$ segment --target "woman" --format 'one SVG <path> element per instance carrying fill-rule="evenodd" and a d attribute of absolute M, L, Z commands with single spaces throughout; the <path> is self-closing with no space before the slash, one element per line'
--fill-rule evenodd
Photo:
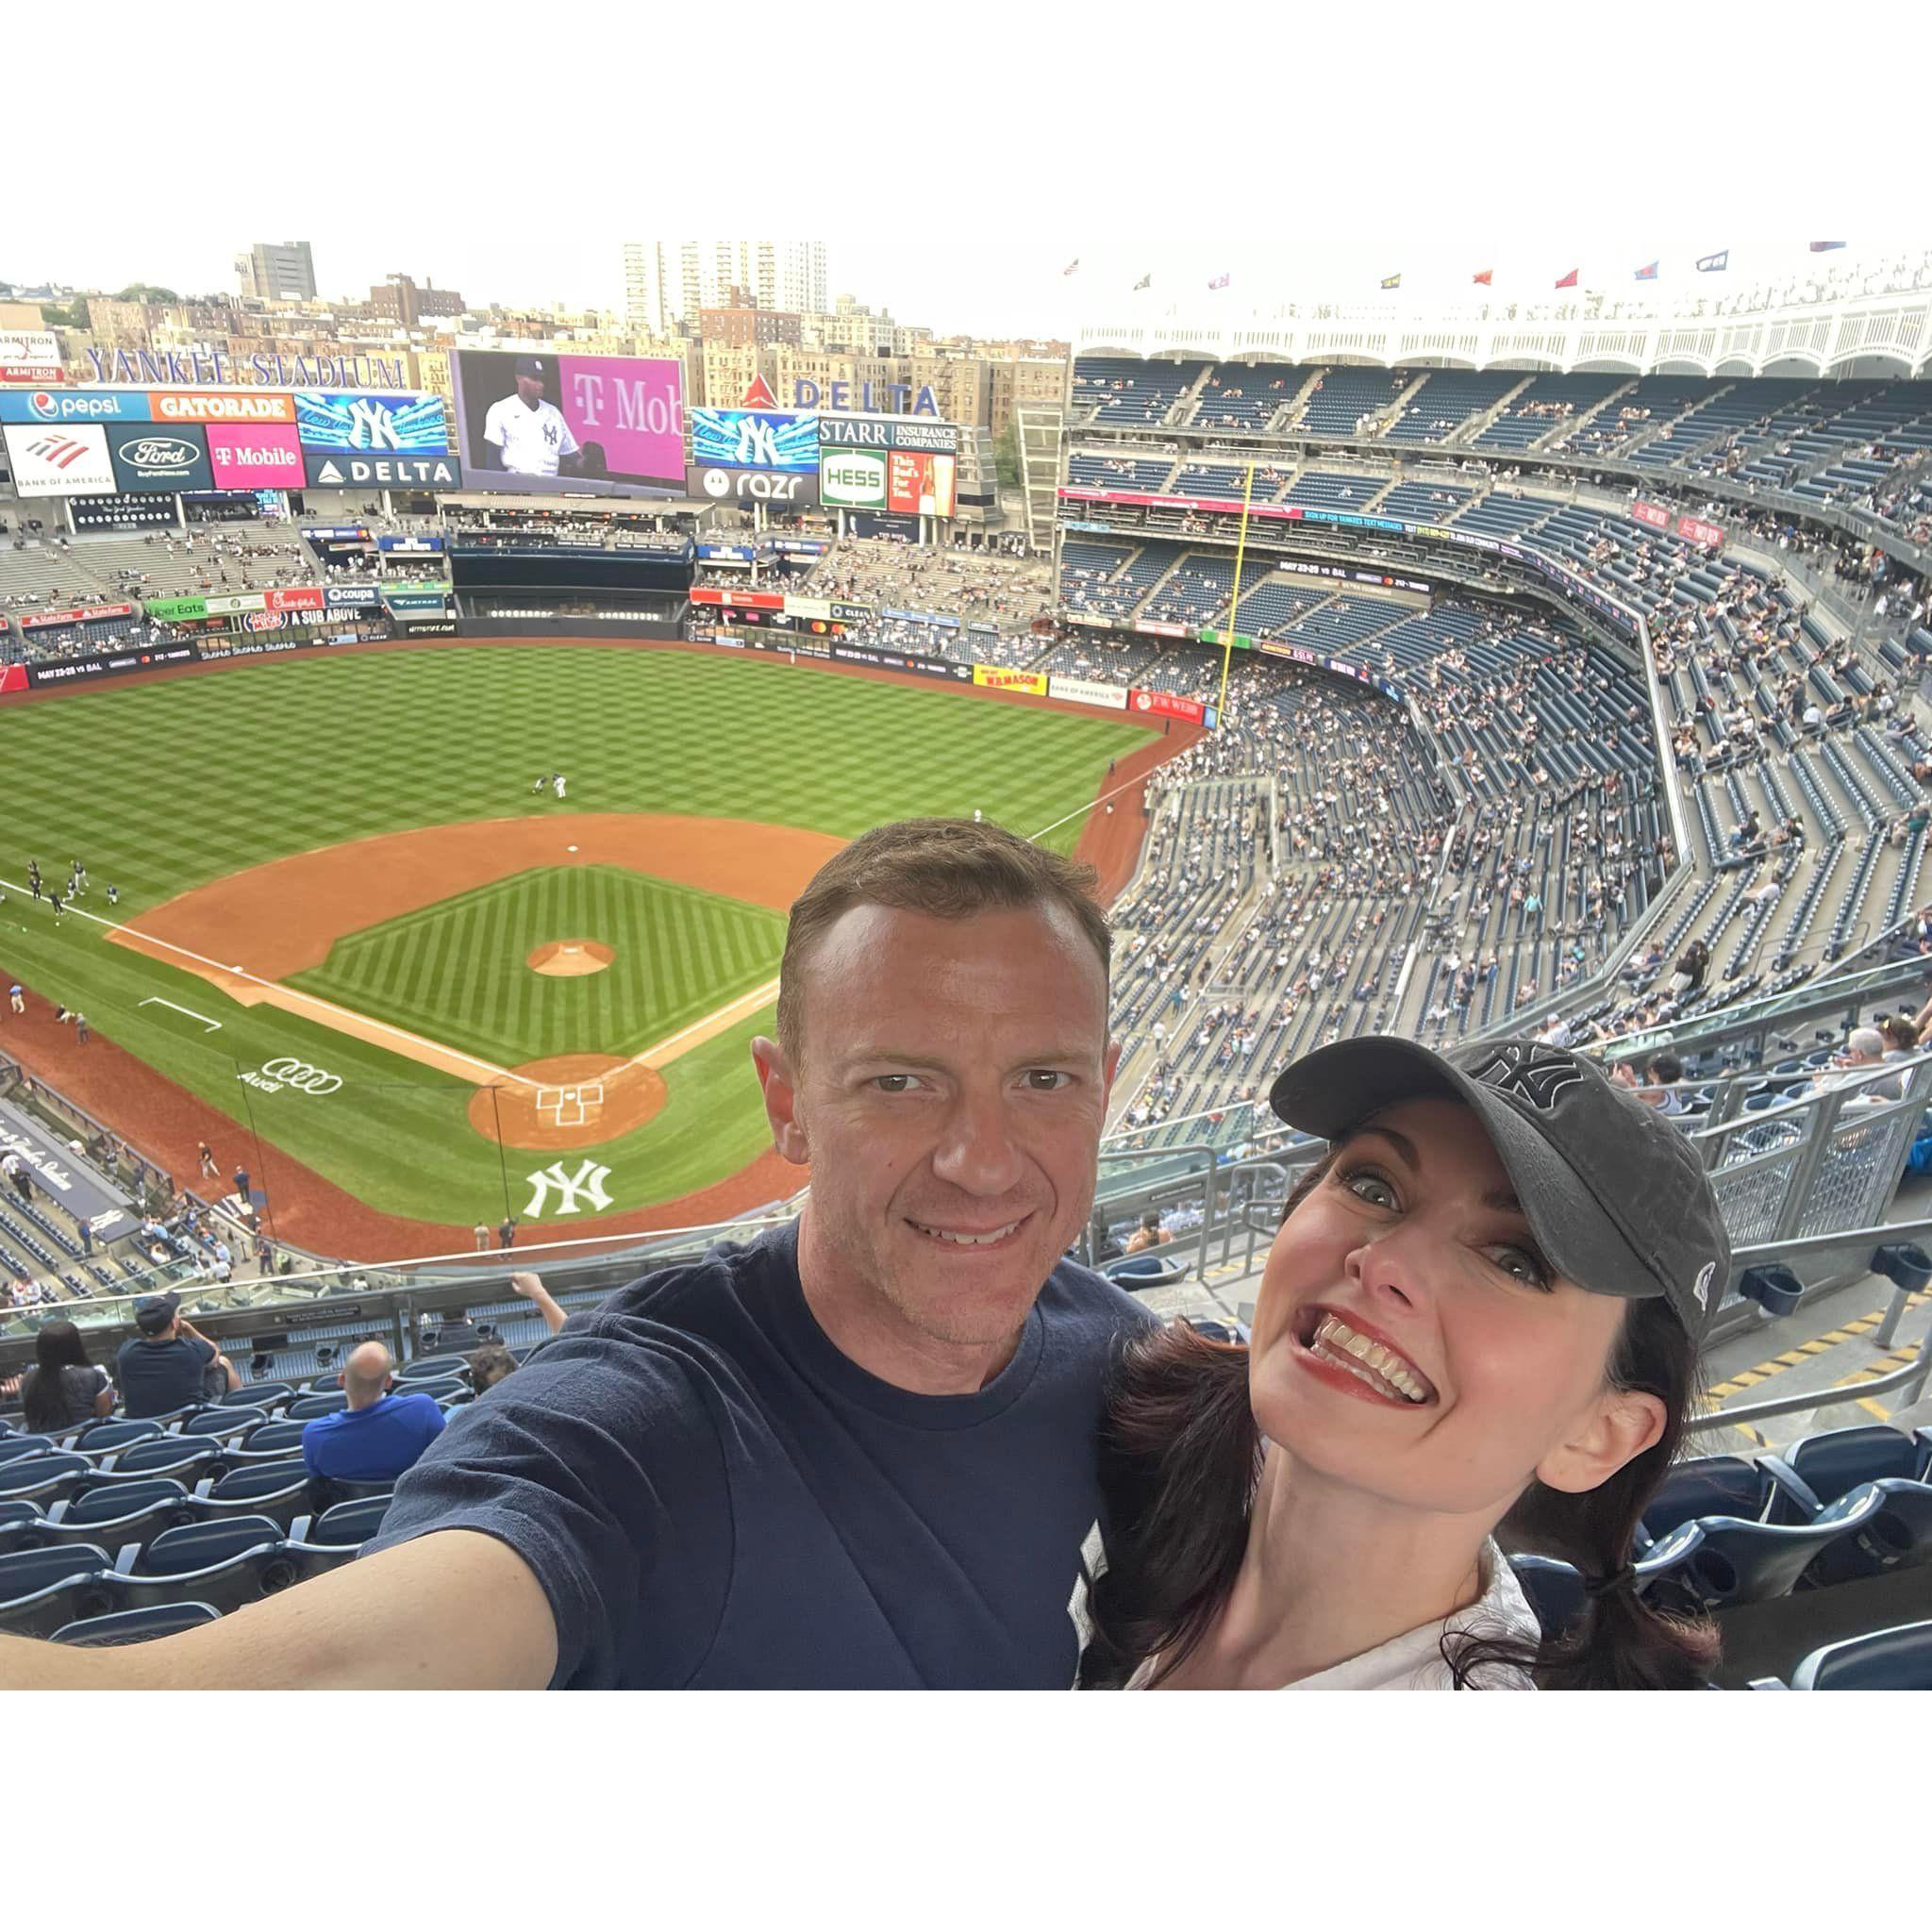
<path fill-rule="evenodd" d="M 23 1378 L 23 1417 L 29 1431 L 44 1434 L 74 1427 L 110 1413 L 116 1398 L 105 1372 L 90 1363 L 80 1332 L 72 1321 L 60 1320 L 47 1323 L 36 1336 L 36 1366 Z"/>
<path fill-rule="evenodd" d="M 1669 987 L 1671 994 L 1680 997 L 1689 991 L 1700 990 L 1709 968 L 1710 956 L 1708 947 L 1702 939 L 1692 941 L 1676 962 Z"/>
<path fill-rule="evenodd" d="M 1656 1615 L 1634 1591 L 1632 1535 L 1678 1446 L 1697 1387 L 1696 1337 L 1726 1285 L 1729 1247 L 1700 1161 L 1670 1124 L 1574 1054 L 1525 1040 L 1480 1043 L 1440 1057 L 1408 1041 L 1367 1037 L 1320 1049 L 1283 1074 L 1270 1097 L 1282 1120 L 1332 1144 L 1291 1195 L 1267 1264 L 1248 1349 L 1215 1344 L 1176 1324 L 1129 1343 L 1110 1388 L 1103 1462 L 1113 1535 L 1090 1606 L 1098 1638 L 1087 1680 L 1191 1688 L 1695 1688 L 1707 1681 L 1716 1644 L 1707 1626 Z M 1587 1609 L 1574 1630 L 1546 1642 L 1495 1539 L 1571 1561 L 1586 1577 Z"/>

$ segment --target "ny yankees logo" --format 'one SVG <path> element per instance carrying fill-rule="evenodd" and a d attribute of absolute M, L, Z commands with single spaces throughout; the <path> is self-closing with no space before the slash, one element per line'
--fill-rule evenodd
<path fill-rule="evenodd" d="M 612 1205 L 605 1187 L 611 1169 L 585 1158 L 573 1174 L 567 1174 L 560 1160 L 552 1163 L 549 1168 L 535 1171 L 525 1176 L 533 1189 L 525 1215 L 533 1218 L 542 1215 L 552 1188 L 558 1192 L 558 1216 L 581 1212 L 587 1203 L 592 1210 L 605 1210 Z"/>
<path fill-rule="evenodd" d="M 1489 1057 L 1469 1071 L 1469 1076 L 1519 1098 L 1542 1113 L 1552 1110 L 1565 1087 L 1585 1078 L 1581 1069 L 1569 1057 L 1533 1043 L 1507 1042 L 1498 1045 Z"/>

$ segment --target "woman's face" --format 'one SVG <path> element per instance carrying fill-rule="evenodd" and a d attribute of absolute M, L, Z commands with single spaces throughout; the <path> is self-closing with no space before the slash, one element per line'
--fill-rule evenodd
<path fill-rule="evenodd" d="M 1665 1416 L 1657 1398 L 1609 1391 L 1605 1371 L 1625 1312 L 1622 1299 L 1586 1291 L 1556 1274 L 1538 1247 L 1505 1169 L 1473 1112 L 1449 1099 L 1421 1098 L 1391 1106 L 1340 1144 L 1329 1171 L 1283 1224 L 1270 1254 L 1252 1335 L 1251 1398 L 1259 1430 L 1301 1465 L 1404 1507 L 1445 1514 L 1501 1516 L 1535 1476 L 1562 1491 L 1592 1489 L 1657 1438 Z"/>

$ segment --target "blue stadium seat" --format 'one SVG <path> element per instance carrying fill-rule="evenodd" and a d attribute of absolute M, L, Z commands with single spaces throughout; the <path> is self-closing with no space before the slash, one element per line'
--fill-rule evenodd
<path fill-rule="evenodd" d="M 185 1485 L 172 1477 L 152 1477 L 130 1483 L 95 1486 L 47 1512 L 42 1541 L 48 1543 L 92 1541 L 112 1550 L 195 1519 L 196 1512 Z"/>
<path fill-rule="evenodd" d="M 270 1419 L 267 1410 L 257 1407 L 221 1406 L 201 1411 L 183 1420 L 178 1432 L 183 1437 L 207 1437 L 222 1439 L 240 1435 L 251 1425 Z"/>
<path fill-rule="evenodd" d="M 299 1454 L 303 1433 L 308 1424 L 303 1422 L 275 1418 L 253 1426 L 241 1442 L 227 1445 L 225 1454 L 234 1468 L 246 1467 L 248 1463 L 275 1460 L 286 1461 L 294 1454 Z"/>
<path fill-rule="evenodd" d="M 39 1434 L 21 1434 L 0 1437 L 0 1465 L 15 1460 L 53 1451 L 56 1445 L 52 1437 Z"/>
<path fill-rule="evenodd" d="M 46 1540 L 44 1533 L 45 1517 L 37 1503 L 29 1501 L 0 1501 L 0 1555 L 14 1549 L 42 1545 Z"/>
<path fill-rule="evenodd" d="M 1858 1486 L 1823 1507 L 1814 1521 L 1820 1524 L 1847 1520 L 1855 1524 L 1849 1533 L 1827 1547 L 1804 1575 L 1804 1587 L 1816 1590 L 1932 1562 L 1932 1484 L 1889 1477 Z"/>
<path fill-rule="evenodd" d="M 251 1407 L 273 1409 L 294 1398 L 295 1391 L 292 1386 L 284 1382 L 264 1382 L 246 1385 L 224 1396 L 217 1406 L 225 1407 Z"/>
<path fill-rule="evenodd" d="M 1640 1555 L 1646 1541 L 1653 1543 L 1688 1523 L 1706 1516 L 1736 1517 L 1749 1522 L 1803 1523 L 1815 1514 L 1815 1503 L 1806 1507 L 1761 1463 L 1736 1456 L 1711 1456 L 1686 1460 L 1669 1471 L 1642 1518 Z"/>
<path fill-rule="evenodd" d="M 1173 1257 L 1153 1252 L 1143 1252 L 1107 1262 L 1099 1272 L 1134 1292 L 1172 1287 L 1186 1278 L 1187 1266 Z"/>
<path fill-rule="evenodd" d="M 312 1377 L 304 1384 L 298 1392 L 302 1396 L 338 1392 L 343 1391 L 343 1378 L 341 1371 Z"/>
<path fill-rule="evenodd" d="M 219 1619 L 220 1611 L 207 1603 L 180 1602 L 96 1615 L 68 1624 L 53 1632 L 53 1641 L 86 1647 L 108 1647 L 141 1642 L 176 1634 Z"/>
<path fill-rule="evenodd" d="M 123 1449 L 140 1441 L 161 1436 L 165 1432 L 160 1423 L 145 1420 L 107 1419 L 94 1423 L 79 1430 L 70 1441 L 70 1446 L 76 1451 L 93 1455 Z"/>
<path fill-rule="evenodd" d="M 291 1537 L 312 1545 L 357 1549 L 377 1535 L 391 1496 L 384 1494 L 335 1504 L 315 1516 L 298 1521 Z"/>
<path fill-rule="evenodd" d="M 397 1384 L 413 1383 L 420 1380 L 463 1374 L 467 1368 L 467 1359 L 463 1355 L 444 1354 L 415 1359 L 404 1365 L 397 1373 Z"/>
<path fill-rule="evenodd" d="M 447 1402 L 451 1397 L 470 1394 L 472 1391 L 469 1382 L 463 1377 L 452 1375 L 441 1377 L 423 1377 L 406 1384 L 398 1383 L 392 1391 L 396 1394 L 425 1394 L 440 1402 Z"/>
<path fill-rule="evenodd" d="M 285 1532 L 297 1516 L 312 1509 L 319 1493 L 326 1493 L 325 1486 L 316 1484 L 302 1461 L 284 1461 L 239 1468 L 216 1480 L 207 1480 L 198 1485 L 195 1493 L 202 1516 L 209 1520 L 255 1514 L 272 1516 Z"/>
<path fill-rule="evenodd" d="M 302 1397 L 289 1405 L 285 1414 L 291 1420 L 308 1420 L 342 1411 L 347 1406 L 346 1395 L 339 1391 L 334 1393 L 318 1394 Z"/>
<path fill-rule="evenodd" d="M 44 1509 L 64 1500 L 95 1476 L 95 1466 L 85 1457 L 73 1452 L 53 1451 L 0 1465 L 0 1499 L 30 1500 Z"/>
<path fill-rule="evenodd" d="M 113 1586 L 117 1602 L 127 1609 L 183 1600 L 208 1602 L 225 1612 L 295 1582 L 296 1572 L 284 1555 L 285 1526 L 271 1516 L 257 1514 L 192 1524 L 162 1533 L 142 1549 L 134 1543 L 123 1548 L 114 1566 Z"/>
<path fill-rule="evenodd" d="M 1804 1658 L 1792 1674 L 1790 1688 L 1795 1690 L 1932 1690 L 1932 1620 L 1871 1633 L 1823 1647 Z"/>
<path fill-rule="evenodd" d="M 1763 1465 L 1794 1494 L 1811 1496 L 1819 1505 L 1833 1502 L 1859 1485 L 1890 1477 L 1923 1483 L 1932 1476 L 1932 1428 L 1922 1428 L 1912 1437 L 1880 1423 L 1824 1431 L 1803 1438 L 1778 1455 L 1761 1457 Z"/>
<path fill-rule="evenodd" d="M 1569 1563 L 1557 1558 L 1520 1553 L 1508 1558 L 1525 1595 L 1536 1613 L 1546 1640 L 1557 1636 L 1571 1625 L 1582 1612 L 1586 1602 L 1581 1573 Z"/>
<path fill-rule="evenodd" d="M 18 1635 L 44 1637 L 76 1619 L 99 1614 L 113 1607 L 110 1587 L 104 1581 L 110 1568 L 106 1550 L 96 1545 L 82 1544 L 22 1550 L 0 1556 L 0 1630 Z"/>
<path fill-rule="evenodd" d="M 96 1480 L 114 1482 L 153 1475 L 171 1475 L 189 1483 L 217 1472 L 223 1465 L 222 1445 L 210 1440 L 168 1434 L 132 1445 L 104 1461 L 96 1471 Z"/>
<path fill-rule="evenodd" d="M 1880 1508 L 1876 1491 L 1859 1491 L 1857 1505 L 1826 1520 L 1787 1525 L 1715 1514 L 1703 1516 L 1662 1536 L 1644 1556 L 1639 1588 L 1660 1608 L 1688 1607 L 1709 1610 L 1769 1600 L 1790 1592 L 1808 1568 L 1840 1538 L 1857 1533 Z"/>

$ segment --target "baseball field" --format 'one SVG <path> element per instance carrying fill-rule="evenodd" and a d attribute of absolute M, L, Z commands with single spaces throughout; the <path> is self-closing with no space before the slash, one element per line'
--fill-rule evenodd
<path fill-rule="evenodd" d="M 916 814 L 983 814 L 1063 851 L 1080 844 L 1096 797 L 1180 743 L 1128 720 L 725 654 L 561 643 L 466 643 L 289 657 L 197 675 L 97 686 L 0 709 L 0 972 L 28 989 L 25 1018 L 0 1008 L 0 1045 L 189 1182 L 205 1139 L 227 1175 L 245 1166 L 284 1240 L 366 1260 L 464 1246 L 469 1224 L 519 1217 L 523 1239 L 708 1221 L 791 1192 L 807 1177 L 771 1154 L 746 1045 L 770 1026 L 786 907 L 823 859 L 874 822 Z M 28 859 L 58 889 L 77 858 L 90 883 L 60 918 L 25 890 Z M 85 1012 L 92 1040 L 53 1023 L 53 1003 Z"/>

